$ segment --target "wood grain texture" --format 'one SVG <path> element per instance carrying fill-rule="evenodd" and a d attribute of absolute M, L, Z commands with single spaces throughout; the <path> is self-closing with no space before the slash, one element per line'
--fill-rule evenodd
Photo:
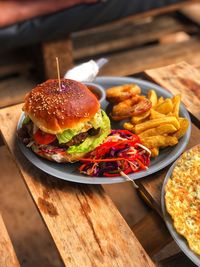
<path fill-rule="evenodd" d="M 186 267 L 196 267 L 196 265 L 182 252 L 178 252 L 180 253 L 176 253 L 176 254 L 161 261 L 157 264 L 157 267 L 173 267 L 171 266 L 175 267 L 177 266 Z"/>
<path fill-rule="evenodd" d="M 139 190 L 141 190 L 145 196 L 151 204 L 151 205 L 162 217 L 161 204 L 161 195 L 162 185 L 166 174 L 169 169 L 170 166 L 167 166 L 167 167 L 160 171 L 145 178 L 139 179 L 135 183 L 139 186 Z M 200 139 L 200 132 L 198 128 L 194 125 L 192 123 L 192 130 L 190 140 L 188 144 L 186 149 L 188 149 L 192 147 L 193 146 L 198 144 Z"/>
<path fill-rule="evenodd" d="M 167 89 L 174 94 L 181 93 L 183 102 L 189 111 L 200 121 L 200 72 L 196 68 L 185 62 L 180 62 L 180 63 L 167 66 L 155 69 L 146 70 L 145 72 L 150 78 L 163 87 Z"/>
<path fill-rule="evenodd" d="M 160 45 L 158 44 L 154 45 L 150 45 L 146 47 L 139 48 L 132 51 L 127 51 L 114 54 L 108 57 L 109 61 L 100 71 L 100 75 L 112 75 L 123 76 L 132 75 L 135 73 L 141 72 L 151 68 L 156 68 L 164 66 L 171 64 L 178 63 L 184 60 L 189 62 L 191 58 L 195 57 L 200 59 L 200 43 L 199 39 L 192 38 L 188 41 L 180 43 Z"/>
<path fill-rule="evenodd" d="M 189 6 L 187 6 L 182 9 L 181 8 L 181 12 L 183 13 L 183 15 L 187 17 L 191 20 L 199 25 L 200 25 L 200 3 L 197 3 Z"/>
<path fill-rule="evenodd" d="M 57 56 L 59 60 L 60 70 L 60 76 L 63 77 L 67 70 L 69 70 L 73 65 L 73 56 L 71 39 L 66 37 L 65 39 L 61 40 L 54 41 L 48 42 L 42 44 L 42 52 L 43 56 L 44 72 L 47 80 L 48 79 L 53 79 L 58 77 L 57 71 L 56 58 Z"/>
<path fill-rule="evenodd" d="M 3 267 L 20 267 L 20 265 L 17 258 L 13 247 L 9 236 L 1 215 L 0 216 L 0 266 Z"/>
<path fill-rule="evenodd" d="M 19 150 L 16 141 L 16 127 L 21 111 L 21 105 L 13 106 L 12 107 L 0 110 L 0 124 L 1 132 L 10 150 L 14 157 L 29 190 L 52 236 L 65 265 L 68 266 L 128 266 L 155 266 L 146 253 L 108 196 L 106 195 L 101 186 L 80 185 L 63 181 L 50 176 L 42 172 L 27 161 Z"/>
<path fill-rule="evenodd" d="M 116 25 L 120 25 L 126 22 L 135 21 L 137 21 L 146 18 L 156 16 L 160 16 L 160 15 L 169 13 L 174 11 L 179 10 L 199 2 L 199 0 L 184 0 L 179 3 L 172 4 L 164 6 L 165 7 L 160 7 L 146 11 L 147 12 L 140 12 L 121 19 L 116 20 L 105 24 L 109 27 L 110 25 L 111 27 L 115 24 Z M 96 27 L 92 29 L 95 31 L 97 27 Z M 101 27 L 100 25 L 99 27 Z"/>
<path fill-rule="evenodd" d="M 150 256 L 154 257 L 153 256 L 173 240 L 171 236 L 167 230 L 166 232 L 166 226 L 164 222 L 158 214 L 153 210 L 152 210 L 147 214 L 136 224 L 131 228 L 138 239 L 139 240 L 141 240 L 141 243 Z M 147 235 L 148 232 L 148 237 Z"/>
<path fill-rule="evenodd" d="M 32 88 L 36 86 L 38 82 L 32 78 L 28 78 L 21 76 L 17 77 L 15 77 L 13 78 L 7 79 L 0 81 L 0 108 L 6 107 L 7 106 L 16 104 L 20 103 L 24 101 L 24 98 L 27 92 L 31 90 Z"/>
<path fill-rule="evenodd" d="M 158 40 L 163 37 L 170 34 L 182 31 L 189 33 L 194 33 L 198 31 L 198 27 L 193 24 L 188 23 L 188 24 L 183 23 L 179 20 L 167 15 L 159 17 L 149 18 L 139 22 L 133 20 L 133 19 L 120 24 L 106 25 L 101 26 L 94 29 L 90 29 L 72 34 L 72 37 L 74 49 L 74 58 L 77 59 L 85 57 L 90 57 L 102 53 L 106 53 L 115 51 L 120 49 L 131 48 L 138 46 L 145 43 L 149 43 Z"/>
<path fill-rule="evenodd" d="M 1 56 L 0 65 L 0 77 L 1 79 L 8 75 L 17 74 L 24 75 L 28 73 L 34 66 L 34 64 L 31 51 L 30 50 L 30 46 L 29 49 L 27 48 L 20 49 L 7 52 L 2 52 L 0 49 L 0 58 Z"/>

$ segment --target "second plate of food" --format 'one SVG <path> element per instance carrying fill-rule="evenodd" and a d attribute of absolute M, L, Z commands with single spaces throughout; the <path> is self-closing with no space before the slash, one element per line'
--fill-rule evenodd
<path fill-rule="evenodd" d="M 42 158 L 40 158 L 31 151 L 30 148 L 25 147 L 22 143 L 18 143 L 24 155 L 36 166 L 45 172 L 54 176 L 58 178 L 66 180 L 80 183 L 93 184 L 106 184 L 117 183 L 127 181 L 122 177 L 90 177 L 79 173 L 78 168 L 78 163 L 74 164 L 69 163 L 67 164 L 62 164 L 51 162 Z M 185 135 L 179 139 L 179 143 L 172 147 L 168 147 L 161 150 L 158 156 L 152 159 L 149 167 L 147 170 L 135 173 L 129 175 L 131 179 L 135 180 L 136 179 L 147 176 L 158 171 L 162 169 L 174 161 L 184 150 L 189 140 L 191 131 L 190 117 L 186 109 L 182 103 L 180 106 L 180 116 L 188 119 L 189 123 L 189 126 Z M 169 92 L 156 84 L 145 81 L 138 79 L 122 77 L 98 77 L 94 82 L 102 86 L 106 90 L 111 87 L 131 83 L 137 84 L 142 90 L 142 95 L 147 95 L 148 91 L 154 89 L 159 98 L 160 96 L 167 98 L 172 97 L 172 96 Z M 107 112 L 108 116 L 110 111 L 110 106 L 106 99 L 101 104 L 102 108 Z M 122 128 L 122 122 L 115 122 L 111 120 L 112 128 Z M 19 121 L 18 127 L 20 127 L 22 123 L 23 119 L 23 114 Z"/>
<path fill-rule="evenodd" d="M 188 150 L 181 155 L 176 162 L 172 165 L 167 174 L 163 183 L 161 203 L 162 205 L 163 217 L 170 233 L 182 251 L 198 266 L 200 266 L 200 249 L 199 210 L 200 206 L 199 199 L 199 184 L 200 176 L 199 172 L 200 164 L 200 144 Z"/>

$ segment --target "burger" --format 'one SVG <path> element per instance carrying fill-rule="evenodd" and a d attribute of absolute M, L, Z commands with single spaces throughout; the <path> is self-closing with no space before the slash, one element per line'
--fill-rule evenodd
<path fill-rule="evenodd" d="M 59 162 L 74 162 L 79 160 L 102 143 L 110 133 L 110 123 L 109 119 L 104 111 L 100 109 L 100 105 L 94 94 L 88 89 L 86 85 L 76 81 L 68 79 L 61 79 L 60 82 L 56 79 L 50 80 L 38 85 L 27 94 L 25 98 L 25 102 L 23 108 L 25 115 L 22 123 L 22 127 L 18 130 L 18 136 L 24 144 L 32 149 L 34 153 L 49 160 Z"/>

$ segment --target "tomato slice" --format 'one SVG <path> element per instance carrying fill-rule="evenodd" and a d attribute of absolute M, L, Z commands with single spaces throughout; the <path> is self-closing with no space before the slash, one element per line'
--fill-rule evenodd
<path fill-rule="evenodd" d="M 38 129 L 34 135 L 34 139 L 37 144 L 46 145 L 52 143 L 54 140 L 55 142 L 56 136 L 56 135 L 45 133 L 39 129 Z"/>

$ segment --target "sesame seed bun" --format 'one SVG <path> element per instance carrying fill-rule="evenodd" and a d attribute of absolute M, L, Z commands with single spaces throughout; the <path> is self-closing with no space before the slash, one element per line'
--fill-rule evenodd
<path fill-rule="evenodd" d="M 59 84 L 57 79 L 53 80 L 48 80 L 45 82 L 36 86 L 31 92 L 26 95 L 25 99 L 25 103 L 23 107 L 23 111 L 29 116 L 36 126 L 46 133 L 57 134 L 62 132 L 66 129 L 70 129 L 77 128 L 79 124 L 85 123 L 91 119 L 96 113 L 99 109 L 100 105 L 97 99 L 85 85 L 79 82 L 73 80 L 67 79 L 61 79 L 61 89 L 59 88 Z"/>

